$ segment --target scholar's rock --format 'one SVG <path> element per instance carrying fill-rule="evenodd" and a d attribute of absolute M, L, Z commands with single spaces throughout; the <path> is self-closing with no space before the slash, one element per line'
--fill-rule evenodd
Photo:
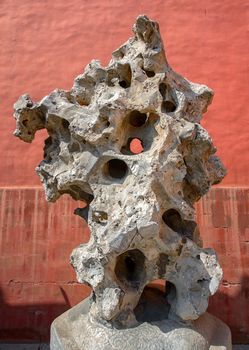
<path fill-rule="evenodd" d="M 209 248 L 203 248 L 195 219 L 194 203 L 209 190 L 212 185 L 220 182 L 225 174 L 225 169 L 215 154 L 216 150 L 208 133 L 199 123 L 212 100 L 213 91 L 206 86 L 190 82 L 172 70 L 166 59 L 158 24 L 144 16 L 139 16 L 133 28 L 134 36 L 114 52 L 108 66 L 103 68 L 98 60 L 92 61 L 76 79 L 70 91 L 55 90 L 39 102 L 33 102 L 28 95 L 21 96 L 15 105 L 16 130 L 15 135 L 26 142 L 32 142 L 37 130 L 46 128 L 49 136 L 45 141 L 44 159 L 37 168 L 48 201 L 55 201 L 64 193 L 70 194 L 73 199 L 85 202 L 87 207 L 76 209 L 76 213 L 88 221 L 91 237 L 88 243 L 75 248 L 71 256 L 71 263 L 75 269 L 78 281 L 90 285 L 93 289 L 89 312 L 89 319 L 102 327 L 128 329 L 146 321 L 144 294 L 145 287 L 153 280 L 161 279 L 166 281 L 165 305 L 161 318 L 177 322 L 186 322 L 198 319 L 207 309 L 209 296 L 216 292 L 222 277 L 222 271 L 214 251 Z M 134 149 L 134 142 L 140 143 L 140 154 Z"/>

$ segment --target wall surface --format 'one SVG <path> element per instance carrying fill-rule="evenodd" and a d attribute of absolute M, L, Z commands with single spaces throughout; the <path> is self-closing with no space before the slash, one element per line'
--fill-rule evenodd
<path fill-rule="evenodd" d="M 203 83 L 213 88 L 216 93 L 213 102 L 201 123 L 210 133 L 218 149 L 218 153 L 228 170 L 226 179 L 198 204 L 198 218 L 205 245 L 216 248 L 224 271 L 224 280 L 219 293 L 212 298 L 210 307 L 213 312 L 223 319 L 232 327 L 234 342 L 249 343 L 249 230 L 249 197 L 248 148 L 249 144 L 248 63 L 249 2 L 245 0 L 156 0 L 152 1 L 126 0 L 71 0 L 67 1 L 59 0 L 1 0 L 0 13 L 0 97 L 1 125 L 0 138 L 1 150 L 0 157 L 1 217 L 0 312 L 0 340 L 44 340 L 48 338 L 50 322 L 59 314 L 82 299 L 89 293 L 89 289 L 76 283 L 74 272 L 68 263 L 70 252 L 75 246 L 88 239 L 87 226 L 71 213 L 78 204 L 66 197 L 55 204 L 47 204 L 34 169 L 42 158 L 43 143 L 46 136 L 44 131 L 39 132 L 32 145 L 21 142 L 12 136 L 15 124 L 12 114 L 12 105 L 21 94 L 28 92 L 33 100 L 38 100 L 55 88 L 70 89 L 75 76 L 81 73 L 90 59 L 97 58 L 106 66 L 111 56 L 111 52 L 129 38 L 132 34 L 130 29 L 137 15 L 146 14 L 159 22 L 168 60 L 174 69 L 192 81 Z"/>

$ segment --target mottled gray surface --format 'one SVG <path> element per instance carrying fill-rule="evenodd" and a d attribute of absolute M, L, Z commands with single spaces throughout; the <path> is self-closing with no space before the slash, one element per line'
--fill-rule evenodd
<path fill-rule="evenodd" d="M 222 277 L 222 271 L 214 251 L 210 248 L 203 248 L 195 218 L 194 203 L 225 176 L 225 169 L 217 156 L 212 140 L 205 129 L 200 125 L 200 121 L 212 100 L 213 91 L 206 86 L 190 82 L 173 71 L 167 62 L 158 24 L 144 16 L 139 16 L 133 28 L 134 36 L 114 52 L 108 67 L 102 67 L 99 61 L 93 60 L 76 79 L 70 91 L 56 90 L 36 104 L 28 95 L 21 96 L 15 105 L 16 130 L 15 135 L 26 142 L 32 142 L 37 130 L 46 128 L 49 135 L 44 148 L 44 159 L 36 169 L 44 186 L 47 200 L 55 201 L 64 193 L 70 194 L 74 199 L 86 202 L 86 207 L 76 209 L 75 213 L 87 220 L 91 231 L 91 238 L 89 242 L 76 248 L 71 255 L 71 263 L 75 269 L 78 281 L 94 288 L 89 313 L 85 318 L 84 333 L 81 328 L 60 327 L 68 334 L 59 333 L 58 343 L 65 336 L 69 342 L 79 339 L 80 347 L 87 348 L 92 336 L 97 336 L 103 326 L 105 330 L 103 334 L 107 334 L 110 327 L 123 328 L 123 342 L 133 340 L 139 342 L 140 334 L 150 334 L 152 338 L 146 344 L 136 346 L 156 346 L 153 337 L 161 341 L 157 348 L 170 348 L 170 341 L 164 332 L 157 332 L 152 320 L 140 324 L 136 308 L 140 305 L 143 290 L 152 280 L 161 279 L 167 281 L 166 292 L 164 296 L 165 312 L 159 323 L 165 327 L 176 327 L 171 335 L 182 332 L 182 340 L 194 348 L 199 342 L 192 331 L 192 341 L 187 335 L 189 328 L 179 331 L 175 322 L 187 322 L 198 319 L 207 309 L 209 296 L 216 292 Z M 131 146 L 135 140 L 141 143 L 143 151 L 137 155 Z M 204 349 L 208 339 L 200 338 L 198 349 Z M 104 350 L 104 337 L 98 346 Z"/>

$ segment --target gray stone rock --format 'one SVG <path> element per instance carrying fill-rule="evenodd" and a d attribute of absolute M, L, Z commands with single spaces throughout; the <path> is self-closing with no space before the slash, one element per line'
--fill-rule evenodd
<path fill-rule="evenodd" d="M 49 135 L 44 148 L 44 159 L 36 169 L 44 186 L 47 200 L 55 201 L 65 193 L 86 203 L 86 209 L 78 208 L 74 212 L 87 220 L 91 231 L 91 238 L 89 242 L 76 248 L 71 255 L 71 263 L 75 269 L 78 281 L 90 285 L 94 291 L 88 317 L 83 318 L 76 337 L 69 334 L 74 328 L 65 328 L 65 335 L 55 331 L 53 338 L 58 337 L 58 344 L 67 333 L 67 339 L 86 338 L 85 343 L 95 334 L 110 334 L 112 327 L 123 330 L 114 335 L 122 334 L 125 340 L 127 335 L 138 342 L 136 346 L 140 349 L 138 333 L 158 337 L 158 347 L 169 349 L 168 328 L 172 329 L 171 339 L 180 338 L 189 345 L 189 328 L 178 329 L 175 322 L 188 322 L 198 319 L 207 309 L 209 296 L 216 292 L 222 277 L 222 272 L 215 253 L 211 248 L 203 248 L 195 218 L 194 203 L 225 176 L 225 169 L 215 154 L 216 150 L 208 133 L 199 123 L 212 99 L 213 91 L 206 86 L 190 82 L 173 71 L 167 62 L 158 24 L 144 16 L 139 16 L 133 28 L 134 36 L 113 53 L 112 59 L 107 67 L 102 67 L 99 61 L 93 60 L 76 79 L 70 91 L 56 90 L 37 103 L 32 101 L 28 95 L 21 96 L 15 105 L 16 130 L 15 135 L 26 142 L 31 142 L 37 130 L 46 128 Z M 146 285 L 157 278 L 167 281 L 165 300 L 167 312 L 160 324 L 160 330 L 153 324 L 139 324 L 135 310 L 139 303 Z M 198 348 L 205 348 L 204 340 L 191 329 L 192 344 L 200 344 Z M 137 141 L 144 150 L 138 155 L 132 145 Z M 99 338 L 100 348 L 104 348 L 104 336 Z M 71 342 L 68 348 L 73 349 Z"/>

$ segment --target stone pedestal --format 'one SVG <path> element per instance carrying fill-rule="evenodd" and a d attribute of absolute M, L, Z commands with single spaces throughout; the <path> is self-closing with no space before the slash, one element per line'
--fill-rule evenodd
<path fill-rule="evenodd" d="M 125 329 L 120 329 L 110 328 L 100 324 L 91 321 L 88 314 L 90 303 L 90 298 L 86 299 L 57 318 L 53 323 L 51 327 L 51 335 L 50 350 L 57 350 L 148 350 L 232 350 L 230 329 L 221 321 L 207 312 L 197 320 L 188 324 L 179 321 L 163 318 L 168 313 L 168 309 L 167 305 L 165 306 L 164 294 L 157 289 L 150 288 L 146 290 L 147 295 L 142 300 L 136 309 L 136 313 L 137 319 L 144 319 L 143 323 L 139 321 L 136 327 Z"/>

